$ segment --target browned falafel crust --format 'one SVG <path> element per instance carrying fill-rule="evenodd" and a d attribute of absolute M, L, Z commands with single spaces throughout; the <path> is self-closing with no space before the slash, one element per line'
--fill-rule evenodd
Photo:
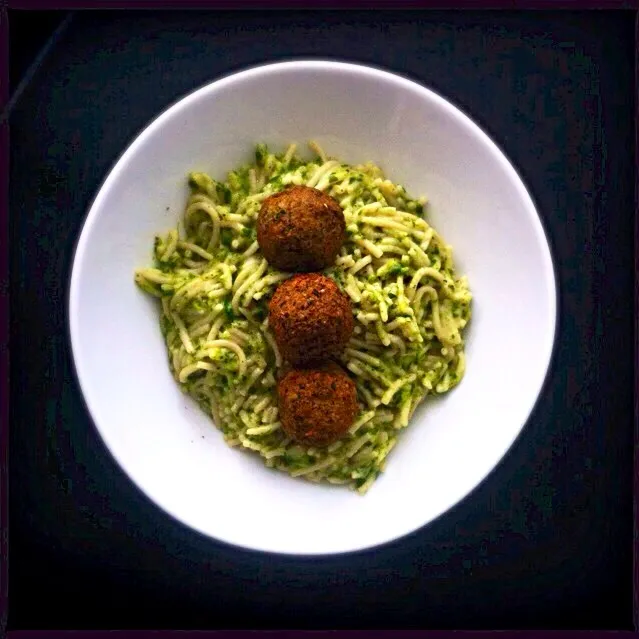
<path fill-rule="evenodd" d="M 257 239 L 263 255 L 272 266 L 284 271 L 308 272 L 321 270 L 333 264 L 345 238 L 345 220 L 343 210 L 335 199 L 321 191 L 307 186 L 293 186 L 266 198 L 262 204 L 257 221 Z"/>
<path fill-rule="evenodd" d="M 269 304 L 269 325 L 274 335 L 280 353 L 285 360 L 296 366 L 307 366 L 330 359 L 341 354 L 352 335 L 354 326 L 351 301 L 331 278 L 317 273 L 297 274 L 285 281 L 277 288 Z"/>
<path fill-rule="evenodd" d="M 353 423 L 358 411 L 356 388 L 354 383 L 341 367 L 331 361 L 313 369 L 291 369 L 280 378 L 277 388 L 281 426 L 286 434 L 300 444 L 308 446 L 323 447 L 331 444 L 344 435 Z"/>

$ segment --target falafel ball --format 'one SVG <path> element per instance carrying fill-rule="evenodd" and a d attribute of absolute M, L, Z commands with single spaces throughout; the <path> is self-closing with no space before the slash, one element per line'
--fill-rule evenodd
<path fill-rule="evenodd" d="M 312 369 L 291 369 L 280 378 L 277 388 L 281 427 L 287 435 L 300 444 L 309 446 L 322 447 L 329 445 L 345 434 L 353 423 L 358 411 L 356 388 L 354 383 L 341 367 L 331 362 Z"/>
<path fill-rule="evenodd" d="M 319 190 L 305 186 L 293 186 L 266 198 L 261 207 L 257 222 L 257 240 L 264 256 L 271 265 L 281 270 L 303 272 L 318 271 L 332 265 L 345 239 L 345 220 L 343 210 L 335 199 Z"/>
<path fill-rule="evenodd" d="M 352 335 L 354 326 L 351 301 L 331 278 L 317 273 L 297 274 L 285 281 L 277 288 L 269 304 L 269 324 L 282 357 L 294 366 L 303 367 L 327 360 L 341 354 Z"/>

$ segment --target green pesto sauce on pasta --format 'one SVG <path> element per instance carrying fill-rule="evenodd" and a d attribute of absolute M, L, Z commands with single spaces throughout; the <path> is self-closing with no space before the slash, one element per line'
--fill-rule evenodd
<path fill-rule="evenodd" d="M 267 466 L 313 481 L 349 485 L 364 494 L 384 469 L 388 455 L 420 402 L 429 395 L 446 393 L 461 381 L 465 368 L 463 331 L 471 316 L 471 296 L 466 278 L 455 275 L 451 248 L 424 219 L 425 199 L 413 199 L 401 185 L 391 182 L 374 164 L 352 166 L 324 156 L 323 150 L 311 143 L 317 157 L 308 163 L 295 154 L 295 144 L 279 155 L 271 153 L 263 143 L 257 146 L 253 162 L 230 172 L 223 182 L 203 173 L 191 173 L 182 234 L 176 228 L 154 238 L 154 267 L 139 269 L 134 276 L 140 288 L 161 300 L 160 326 L 167 344 L 170 368 L 178 384 L 210 415 L 230 446 L 246 448 L 262 456 Z M 279 283 L 292 275 L 272 268 L 262 256 L 256 238 L 256 220 L 264 198 L 292 184 L 305 184 L 334 196 L 344 210 L 347 238 L 334 265 L 324 271 L 351 298 L 355 322 L 354 334 L 341 360 L 357 386 L 360 411 L 347 436 L 324 449 L 303 447 L 286 437 L 278 419 L 276 381 L 281 359 L 268 326 L 268 302 Z"/>

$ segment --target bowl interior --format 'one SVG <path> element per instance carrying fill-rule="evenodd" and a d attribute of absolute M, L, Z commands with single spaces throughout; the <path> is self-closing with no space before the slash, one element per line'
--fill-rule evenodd
<path fill-rule="evenodd" d="M 555 329 L 555 282 L 550 252 L 535 207 L 513 168 L 486 135 L 464 115 L 436 94 L 409 81 L 378 70 L 330 62 L 295 62 L 264 66 L 217 81 L 187 96 L 156 119 L 131 145 L 108 176 L 90 210 L 78 244 L 70 289 L 70 330 L 77 373 L 90 412 L 108 448 L 134 482 L 163 509 L 192 528 L 226 542 L 261 550 L 289 553 L 320 554 L 356 550 L 392 540 L 427 523 L 462 499 L 493 469 L 520 432 L 538 396 L 550 361 Z M 308 139 L 316 139 L 328 153 L 351 163 L 376 161 L 393 181 L 403 183 L 411 194 L 429 197 L 429 221 L 453 247 L 457 271 L 468 275 L 474 297 L 473 318 L 467 330 L 467 372 L 462 384 L 440 400 L 424 402 L 388 460 L 387 470 L 364 497 L 339 487 L 316 486 L 264 468 L 260 459 L 228 447 L 210 421 L 176 386 L 169 371 L 165 346 L 159 330 L 157 304 L 133 285 L 133 269 L 150 263 L 153 234 L 170 229 L 181 218 L 186 192 L 185 173 L 199 169 L 217 177 L 248 159 L 256 142 L 265 141 L 274 149 L 296 140 L 302 146 Z"/>

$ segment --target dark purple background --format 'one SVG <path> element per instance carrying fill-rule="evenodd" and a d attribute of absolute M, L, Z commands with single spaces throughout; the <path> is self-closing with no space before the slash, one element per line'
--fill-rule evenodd
<path fill-rule="evenodd" d="M 241 627 L 632 628 L 632 398 L 633 66 L 633 14 L 314 13 L 286 12 L 253 14 L 177 13 L 79 14 L 24 91 L 11 117 L 11 345 L 10 628 L 143 627 Z M 87 206 L 112 162 L 143 125 L 174 98 L 229 70 L 293 54 L 350 58 L 395 69 L 435 88 L 464 108 L 493 135 L 523 174 L 537 202 L 555 253 L 562 297 L 559 339 L 552 375 L 529 425 L 505 460 L 472 497 L 432 525 L 399 543 L 360 555 L 319 561 L 275 558 L 232 549 L 196 536 L 155 510 L 124 477 L 104 449 L 87 416 L 73 378 L 65 331 L 65 294 L 73 245 Z M 11 12 L 13 86 L 57 20 Z"/>

